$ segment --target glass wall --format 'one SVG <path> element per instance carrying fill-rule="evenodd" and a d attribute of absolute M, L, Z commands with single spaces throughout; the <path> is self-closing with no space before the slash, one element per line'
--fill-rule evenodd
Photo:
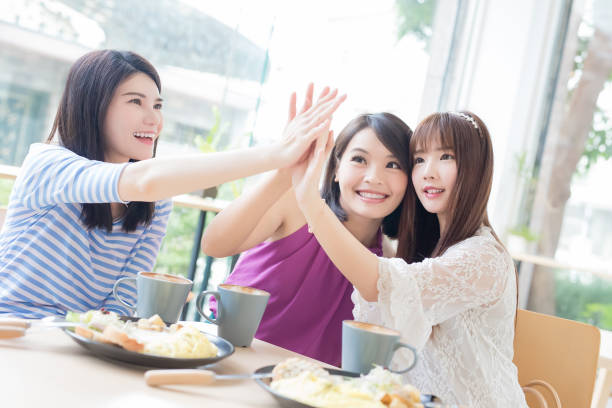
<path fill-rule="evenodd" d="M 338 87 L 350 97 L 335 117 L 333 127 L 337 134 L 352 117 L 364 112 L 389 111 L 397 114 L 414 127 L 417 120 L 429 62 L 428 41 L 431 34 L 435 0 L 325 1 L 297 2 L 232 0 L 227 2 L 191 0 L 120 1 L 116 0 L 17 0 L 0 3 L 0 159 L 0 164 L 20 165 L 31 143 L 44 140 L 48 135 L 69 67 L 79 56 L 93 49 L 110 48 L 132 50 L 148 58 L 160 72 L 164 102 L 164 127 L 158 148 L 158 155 L 221 150 L 268 142 L 279 138 L 287 119 L 287 104 L 292 90 L 302 95 L 308 83 L 313 81 L 319 90 L 325 85 Z M 185 273 L 189 264 L 198 211 L 176 207 L 171 217 L 169 229 L 158 260 L 157 269 L 173 273 Z M 243 189 L 244 181 L 222 185 L 216 197 L 230 201 Z M 226 270 L 224 262 L 213 268 L 213 284 L 223 279 Z M 4 205 L 8 188 L 3 184 Z M 199 260 L 199 275 L 203 267 L 203 260 Z"/>
<path fill-rule="evenodd" d="M 550 116 L 547 131 L 540 140 L 539 155 L 535 156 L 533 166 L 525 172 L 529 187 L 525 190 L 523 211 L 518 217 L 525 221 L 522 231 L 515 231 L 515 235 L 530 241 L 530 251 L 556 262 L 551 266 L 526 265 L 520 269 L 532 276 L 528 305 L 530 309 L 592 323 L 607 329 L 612 329 L 612 262 L 612 195 L 608 187 L 612 168 L 612 121 L 612 28 L 612 2 L 590 0 L 583 2 L 573 2 L 563 51 L 555 106 Z"/>
<path fill-rule="evenodd" d="M 332 126 L 337 134 L 352 117 L 363 112 L 390 111 L 404 118 L 411 127 L 433 110 L 471 109 L 485 120 L 493 138 L 496 166 L 489 212 L 493 225 L 518 259 L 522 253 L 542 257 L 538 262 L 521 262 L 522 296 L 530 292 L 529 308 L 612 327 L 610 267 L 612 256 L 612 197 L 607 187 L 612 169 L 610 158 L 612 151 L 611 2 L 603 0 L 518 0 L 511 4 L 504 0 L 448 0 L 436 8 L 436 0 L 353 0 L 293 2 L 275 1 L 158 0 L 146 2 L 109 0 L 18 0 L 0 3 L 0 164 L 20 165 L 30 144 L 47 138 L 69 67 L 76 58 L 95 48 L 133 49 L 153 62 L 161 74 L 165 124 L 158 155 L 230 149 L 278 140 L 286 121 L 288 96 L 295 90 L 301 97 L 308 83 L 338 87 L 350 97 L 336 115 Z M 157 270 L 184 274 L 189 266 L 198 211 L 176 207 L 156 266 Z M 258 178 L 228 183 L 215 192 L 221 200 L 232 200 Z M 213 265 L 213 286 L 228 273 L 224 259 Z M 0 204 L 6 204 L 11 183 L 0 179 Z M 198 260 L 198 277 L 202 274 L 204 259 Z M 543 260 L 558 268 L 543 267 Z"/>
<path fill-rule="evenodd" d="M 612 258 L 612 218 L 612 190 L 602 187 L 609 184 L 609 178 L 612 172 L 612 63 L 602 64 L 600 62 L 612 56 L 612 47 L 607 43 L 612 37 L 612 30 L 608 27 L 598 27 L 597 24 L 612 24 L 612 17 L 606 22 L 598 21 L 593 13 L 603 16 L 612 12 L 612 6 L 608 3 L 598 1 L 596 9 L 592 1 L 588 1 L 577 36 L 578 46 L 574 59 L 574 69 L 568 84 L 568 113 L 566 121 L 583 119 L 586 126 L 573 132 L 564 132 L 564 136 L 582 136 L 567 148 L 575 150 L 576 163 L 567 163 L 574 168 L 569 181 L 571 194 L 565 207 L 556 258 L 570 262 L 577 258 L 582 259 L 582 264 L 602 269 L 607 266 Z M 590 95 L 581 96 L 587 88 L 592 86 L 597 88 L 589 90 Z M 581 106 L 587 96 L 590 96 L 589 105 Z"/>

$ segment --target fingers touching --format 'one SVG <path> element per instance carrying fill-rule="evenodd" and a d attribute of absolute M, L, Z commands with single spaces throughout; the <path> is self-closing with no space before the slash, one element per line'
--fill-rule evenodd
<path fill-rule="evenodd" d="M 301 107 L 300 113 L 304 113 L 305 112 L 309 109 L 311 108 L 313 99 L 314 85 L 313 83 L 310 83 L 307 88 L 302 108 Z"/>
<path fill-rule="evenodd" d="M 319 95 L 317 99 L 317 103 L 318 103 L 326 96 L 330 93 L 330 88 L 327 86 L 323 88 L 323 89 Z"/>
<path fill-rule="evenodd" d="M 329 128 L 331 124 L 331 119 L 327 118 L 322 122 L 318 125 L 313 127 L 310 131 L 308 137 L 308 141 L 311 142 L 317 139 L 317 147 L 321 142 L 321 138 L 326 136 L 329 132 Z M 322 142 L 324 143 L 327 141 L 325 140 Z"/>
<path fill-rule="evenodd" d="M 298 112 L 296 107 L 297 97 L 295 93 L 291 94 L 289 106 L 289 122 L 284 131 L 284 143 L 288 146 L 292 146 L 296 150 L 291 153 L 292 149 L 287 150 L 289 157 L 294 159 L 293 164 L 298 163 L 309 157 L 313 157 L 319 146 L 323 150 L 322 154 L 325 155 L 331 134 L 330 127 L 333 114 L 344 101 L 347 95 L 338 96 L 338 90 L 327 87 L 323 88 L 317 98 L 316 103 L 313 104 L 314 84 L 309 84 L 306 91 L 305 99 L 300 111 Z"/>
<path fill-rule="evenodd" d="M 297 97 L 296 93 L 291 94 L 289 106 L 289 122 L 299 116 L 298 119 L 307 123 L 311 126 L 317 126 L 326 119 L 332 116 L 333 114 L 344 101 L 346 98 L 346 94 L 338 97 L 338 89 L 331 90 L 328 86 L 324 87 L 320 93 L 315 104 L 313 105 L 314 84 L 310 83 L 307 88 L 303 104 L 299 112 L 296 107 Z"/>
<path fill-rule="evenodd" d="M 346 94 L 342 95 L 338 97 L 337 94 L 338 90 L 334 90 L 327 95 L 319 101 L 311 109 L 307 114 L 307 119 L 317 125 L 326 119 L 332 116 L 333 114 L 338 108 L 346 99 Z"/>
<path fill-rule="evenodd" d="M 290 97 L 289 108 L 288 120 L 289 122 L 295 118 L 296 114 L 296 104 L 297 96 L 295 92 L 293 92 Z"/>

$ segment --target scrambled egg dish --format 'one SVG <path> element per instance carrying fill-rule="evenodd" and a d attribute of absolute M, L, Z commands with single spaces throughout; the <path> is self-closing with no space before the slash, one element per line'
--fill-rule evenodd
<path fill-rule="evenodd" d="M 319 371 L 304 371 L 293 377 L 275 379 L 271 384 L 272 389 L 283 395 L 303 403 L 316 407 L 333 408 L 337 407 L 368 408 L 422 408 L 423 406 L 420 402 L 420 394 L 416 388 L 408 384 L 402 385 L 400 376 L 380 367 L 376 367 L 368 375 L 357 378 L 347 378 L 339 376 L 333 376 L 328 373 L 323 374 Z"/>
<path fill-rule="evenodd" d="M 121 346 L 126 350 L 166 357 L 183 358 L 208 358 L 217 356 L 218 350 L 204 334 L 194 327 L 174 324 L 167 327 L 157 314 L 148 319 L 141 319 L 136 322 L 121 320 L 118 315 L 112 312 L 94 311 L 89 311 L 85 313 L 77 313 L 69 312 L 65 320 L 84 323 L 88 327 L 76 327 L 75 332 L 84 337 L 92 340 Z"/>
<path fill-rule="evenodd" d="M 191 326 L 185 326 L 174 332 L 145 342 L 144 351 L 146 353 L 169 357 L 184 358 L 206 358 L 216 356 L 218 351 L 217 347 L 209 341 L 205 335 L 197 329 Z"/>

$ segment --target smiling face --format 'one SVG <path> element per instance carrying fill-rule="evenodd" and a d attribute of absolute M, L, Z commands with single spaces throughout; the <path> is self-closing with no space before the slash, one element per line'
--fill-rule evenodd
<path fill-rule="evenodd" d="M 117 163 L 126 162 L 131 159 L 138 160 L 144 160 L 153 157 L 154 143 L 157 139 L 163 127 L 163 119 L 161 111 L 162 103 L 157 86 L 149 76 L 143 73 L 137 73 L 130 76 L 119 85 L 115 91 L 106 113 L 103 126 L 103 133 L 105 149 L 104 153 L 105 161 Z"/>
<path fill-rule="evenodd" d="M 392 213 L 402 201 L 407 185 L 407 175 L 401 167 L 397 158 L 381 143 L 376 134 L 371 128 L 365 128 L 354 135 L 339 161 L 335 177 L 339 185 L 340 193 L 339 201 L 349 220 L 353 221 L 357 218 L 364 218 L 370 220 L 381 220 L 386 216 Z"/>
<path fill-rule="evenodd" d="M 427 149 L 423 149 L 418 146 L 413 155 L 412 181 L 418 198 L 425 209 L 431 213 L 437 214 L 441 230 L 444 230 L 448 222 L 450 205 L 450 198 L 454 189 L 457 176 L 457 163 L 455 159 L 455 154 L 453 149 L 446 146 L 441 146 L 439 140 L 430 144 Z"/>

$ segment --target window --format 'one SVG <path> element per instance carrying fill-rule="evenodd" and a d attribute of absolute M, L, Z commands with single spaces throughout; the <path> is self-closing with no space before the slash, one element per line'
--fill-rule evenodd
<path fill-rule="evenodd" d="M 292 90 L 302 95 L 308 83 L 313 80 L 319 90 L 325 85 L 336 86 L 349 94 L 349 99 L 335 117 L 333 127 L 336 133 L 353 117 L 364 112 L 389 111 L 397 114 L 413 127 L 417 122 L 430 59 L 428 45 L 431 38 L 435 0 L 333 1 L 314 0 L 310 2 L 180 0 L 128 1 L 78 0 L 18 0 L 0 3 L 0 40 L 3 49 L 0 65 L 0 164 L 20 165 L 31 143 L 44 140 L 50 130 L 68 71 L 74 60 L 92 49 L 110 48 L 134 50 L 150 60 L 160 73 L 164 103 L 164 128 L 157 151 L 158 155 L 235 148 L 280 139 L 286 121 L 287 103 Z M 198 211 L 175 207 L 156 268 L 167 272 L 184 274 L 188 270 Z M 231 200 L 241 191 L 241 181 L 221 186 L 217 197 Z M 224 265 L 213 269 L 213 280 L 224 279 Z M 197 267 L 200 276 L 205 263 L 201 258 Z"/>

